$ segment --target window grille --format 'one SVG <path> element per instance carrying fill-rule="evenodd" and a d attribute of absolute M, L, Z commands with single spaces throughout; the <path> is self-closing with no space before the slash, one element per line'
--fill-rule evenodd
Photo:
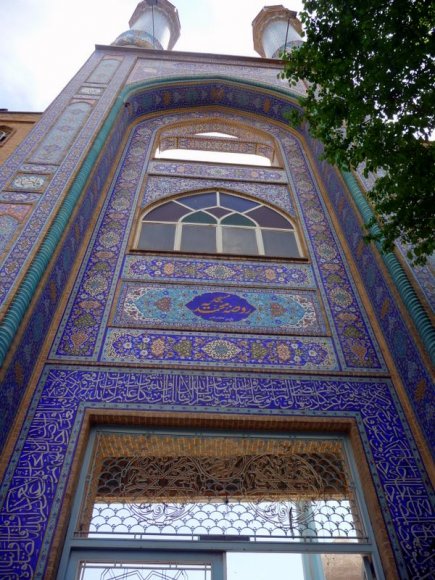
<path fill-rule="evenodd" d="M 266 560 L 274 552 L 296 556 L 304 565 L 316 563 L 319 570 L 335 569 L 339 557 L 339 567 L 345 565 L 349 577 L 372 579 L 372 558 L 378 558 L 364 510 L 360 500 L 343 438 L 322 438 L 275 436 L 221 436 L 210 434 L 121 432 L 102 430 L 96 434 L 89 464 L 77 500 L 80 504 L 72 520 L 61 574 L 65 573 L 65 559 L 74 553 L 69 565 L 74 567 L 75 578 L 90 580 L 98 578 L 128 578 L 131 570 L 137 578 L 160 578 L 192 580 L 220 578 L 209 575 L 207 553 L 244 552 L 261 552 Z M 326 575 L 309 575 L 306 571 L 293 579 L 328 580 Z M 114 550 L 128 545 L 128 559 L 122 551 L 116 558 Z M 198 560 L 185 560 L 185 554 L 198 555 Z M 241 566 L 241 556 L 234 557 L 234 567 Z M 91 548 L 97 549 L 92 559 L 86 556 Z M 175 557 L 164 554 L 175 546 Z M 161 561 L 155 562 L 155 550 L 161 555 Z M 80 550 L 87 546 L 87 551 L 80 556 Z M 138 551 L 133 558 L 135 543 Z"/>

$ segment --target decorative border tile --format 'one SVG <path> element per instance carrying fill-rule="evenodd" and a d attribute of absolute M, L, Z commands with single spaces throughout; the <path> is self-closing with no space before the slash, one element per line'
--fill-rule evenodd
<path fill-rule="evenodd" d="M 293 416 L 336 418 L 350 417 L 356 419 L 396 559 L 400 580 L 429 578 L 431 569 L 433 532 L 430 484 L 421 464 L 390 382 L 384 379 L 309 378 L 302 376 L 286 377 L 282 376 L 178 373 L 155 371 L 111 369 L 106 371 L 91 367 L 46 367 L 28 412 L 26 426 L 21 435 L 1 490 L 0 533 L 0 555 L 0 575 L 7 577 L 43 579 L 59 515 L 59 509 L 69 484 L 71 465 L 86 408 L 134 412 L 149 411 L 188 412 Z"/>
<path fill-rule="evenodd" d="M 289 90 L 288 82 L 277 78 L 282 69 L 278 66 L 263 67 L 256 62 L 254 66 L 238 65 L 230 62 L 226 63 L 215 63 L 208 60 L 204 62 L 178 61 L 171 61 L 148 59 L 138 59 L 136 64 L 127 82 L 130 83 L 136 83 L 146 81 L 163 77 L 168 78 L 173 77 L 178 78 L 182 75 L 186 75 L 190 77 L 193 75 L 226 75 L 233 78 L 240 78 L 250 80 L 254 79 L 259 82 L 265 83 L 271 85 L 284 91 Z M 299 81 L 296 86 L 291 88 L 291 91 L 302 95 L 306 94 L 306 89 L 303 82 Z"/>
<path fill-rule="evenodd" d="M 311 267 L 307 264 L 294 264 L 255 260 L 248 262 L 224 260 L 210 260 L 186 258 L 175 256 L 171 257 L 146 255 L 142 256 L 126 255 L 121 277 L 126 280 L 151 281 L 179 281 L 223 284 L 248 287 L 250 286 L 315 289 L 316 287 Z"/>
<path fill-rule="evenodd" d="M 272 169 L 261 167 L 251 167 L 220 165 L 218 164 L 208 165 L 199 163 L 156 161 L 150 162 L 148 172 L 155 175 L 168 175 L 180 177 L 203 177 L 217 179 L 230 179 L 238 181 L 256 181 L 278 183 L 287 183 L 287 177 L 284 171 L 277 169 Z"/>
<path fill-rule="evenodd" d="M 117 363 L 130 363 L 170 367 L 175 365 L 192 366 L 204 366 L 259 369 L 286 370 L 334 371 L 339 369 L 331 338 L 303 337 L 279 338 L 268 336 L 245 335 L 241 337 L 229 334 L 176 332 L 156 332 L 132 329 L 127 330 L 108 328 L 100 360 L 104 362 Z"/>

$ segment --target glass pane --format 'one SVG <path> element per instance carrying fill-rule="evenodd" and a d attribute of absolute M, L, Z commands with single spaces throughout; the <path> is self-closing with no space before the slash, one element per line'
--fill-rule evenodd
<path fill-rule="evenodd" d="M 211 564 L 151 563 L 119 562 L 92 562 L 82 561 L 80 564 L 78 578 L 80 580 L 124 580 L 128 579 L 141 580 L 211 580 Z"/>
<path fill-rule="evenodd" d="M 201 194 L 190 196 L 180 198 L 179 201 L 184 204 L 194 209 L 201 209 L 217 205 L 216 204 L 216 192 L 208 192 L 210 193 Z"/>
<path fill-rule="evenodd" d="M 229 213 L 229 210 L 219 207 L 214 207 L 212 208 L 207 208 L 207 211 L 211 213 L 217 217 L 221 217 Z"/>
<path fill-rule="evenodd" d="M 224 193 L 220 193 L 220 205 L 234 210 L 243 212 L 258 206 L 258 203 L 248 200 L 244 198 L 230 195 Z"/>
<path fill-rule="evenodd" d="M 227 217 L 222 220 L 222 225 L 231 225 L 248 226 L 255 227 L 255 223 L 247 218 L 243 215 L 239 214 L 234 214 L 232 215 Z"/>
<path fill-rule="evenodd" d="M 142 219 L 145 221 L 171 221 L 175 222 L 179 220 L 179 218 L 186 214 L 188 212 L 187 208 L 183 207 L 175 202 L 170 202 L 160 206 L 153 210 L 149 213 Z"/>
<path fill-rule="evenodd" d="M 264 248 L 266 256 L 289 257 L 300 257 L 300 253 L 297 246 L 295 235 L 293 232 L 285 231 L 267 230 L 263 229 L 262 231 Z"/>
<path fill-rule="evenodd" d="M 262 206 L 250 212 L 248 215 L 257 221 L 260 226 L 267 227 L 285 229 L 293 229 L 292 225 L 285 218 L 275 211 L 271 209 L 264 206 Z"/>
<path fill-rule="evenodd" d="M 183 225 L 180 250 L 187 252 L 203 252 L 216 253 L 216 227 L 212 226 L 190 225 Z"/>
<path fill-rule="evenodd" d="M 175 228 L 175 224 L 144 223 L 141 231 L 138 245 L 138 249 L 145 250 L 174 250 Z"/>
<path fill-rule="evenodd" d="M 301 554 L 269 553 L 235 553 L 229 552 L 226 554 L 227 574 L 227 580 L 305 580 Z"/>
<path fill-rule="evenodd" d="M 216 224 L 217 220 L 210 215 L 204 212 L 196 212 L 196 213 L 186 216 L 182 221 L 186 223 L 195 223 L 212 224 Z"/>
<path fill-rule="evenodd" d="M 223 253 L 258 255 L 258 250 L 255 232 L 254 229 L 231 227 L 225 225 L 222 229 Z"/>
<path fill-rule="evenodd" d="M 227 552 L 226 556 L 227 572 L 226 580 L 305 580 L 309 579 L 336 580 L 361 580 L 365 578 L 363 556 L 359 554 L 320 554 L 248 553 Z"/>
<path fill-rule="evenodd" d="M 228 536 L 248 540 L 253 537 L 257 540 L 274 538 L 279 541 L 302 541 L 306 538 L 332 543 L 337 540 L 352 543 L 365 540 L 364 532 L 360 526 L 355 504 L 345 499 L 341 500 L 299 502 L 290 500 L 256 501 L 229 499 L 226 503 L 221 499 L 217 501 L 199 499 L 194 503 L 186 502 L 180 497 L 178 502 L 149 502 L 143 501 L 102 503 L 98 502 L 94 503 L 86 537 L 92 538 L 103 537 L 122 538 L 133 537 L 137 540 L 152 536 L 153 538 L 164 537 L 173 539 L 179 537 L 190 540 L 196 536 Z M 211 526 L 203 527 L 206 519 Z M 182 459 L 172 463 L 181 465 Z M 196 477 L 202 477 L 199 470 Z"/>

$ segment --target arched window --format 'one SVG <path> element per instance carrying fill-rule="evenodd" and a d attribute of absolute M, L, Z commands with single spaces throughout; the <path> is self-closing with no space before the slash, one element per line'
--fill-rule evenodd
<path fill-rule="evenodd" d="M 221 192 L 212 191 L 204 193 L 184 196 L 164 203 L 146 213 L 142 218 L 136 244 L 137 249 L 205 253 L 283 257 L 290 258 L 298 258 L 303 256 L 295 228 L 289 220 L 275 210 L 259 202 L 236 195 Z"/>

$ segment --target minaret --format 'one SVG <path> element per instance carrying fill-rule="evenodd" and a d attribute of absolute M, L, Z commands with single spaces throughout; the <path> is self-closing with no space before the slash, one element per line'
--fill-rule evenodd
<path fill-rule="evenodd" d="M 254 43 L 254 48 L 259 55 L 265 58 L 279 58 L 281 53 L 285 50 L 290 51 L 293 47 L 301 45 L 303 41 L 301 37 L 302 31 L 301 23 L 297 18 L 297 13 L 288 9 L 281 5 L 265 6 L 252 22 Z"/>
<path fill-rule="evenodd" d="M 119 36 L 112 44 L 116 46 L 126 46 L 162 50 L 171 50 L 180 36 L 180 23 L 177 9 L 167 0 L 143 0 L 136 8 L 129 22 L 130 29 Z"/>

